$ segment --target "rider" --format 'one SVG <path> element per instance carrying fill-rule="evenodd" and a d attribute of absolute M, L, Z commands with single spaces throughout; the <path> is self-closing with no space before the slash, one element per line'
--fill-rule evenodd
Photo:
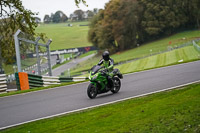
<path fill-rule="evenodd" d="M 113 85 L 112 80 L 111 76 L 112 78 L 112 73 L 114 65 L 114 60 L 110 58 L 109 53 L 108 51 L 104 51 L 102 55 L 102 59 L 99 61 L 98 65 L 102 65 L 103 64 L 105 68 L 106 68 L 108 73 L 106 74 L 109 76 L 107 76 L 109 84 L 110 84 L 112 88 Z"/>
<path fill-rule="evenodd" d="M 103 52 L 102 57 L 103 58 L 99 61 L 98 65 L 102 65 L 103 63 L 104 66 L 108 71 L 109 72 L 113 71 L 114 61 L 111 57 L 110 59 L 109 53 L 110 52 L 107 51 Z"/>

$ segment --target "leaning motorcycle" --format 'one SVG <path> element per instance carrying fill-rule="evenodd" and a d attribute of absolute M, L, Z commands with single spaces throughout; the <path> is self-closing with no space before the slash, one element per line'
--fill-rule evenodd
<path fill-rule="evenodd" d="M 96 65 L 92 67 L 90 71 L 89 76 L 90 83 L 87 89 L 87 93 L 89 98 L 93 99 L 99 94 L 105 93 L 111 91 L 112 93 L 116 93 L 120 90 L 121 86 L 121 81 L 119 80 L 123 78 L 123 76 L 118 69 L 114 69 L 111 75 L 113 76 L 108 75 L 108 70 L 101 66 L 97 65 Z"/>

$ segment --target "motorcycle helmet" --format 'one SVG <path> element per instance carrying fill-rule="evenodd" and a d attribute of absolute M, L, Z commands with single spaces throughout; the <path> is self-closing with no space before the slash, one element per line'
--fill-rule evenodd
<path fill-rule="evenodd" d="M 108 50 L 107 52 L 106 50 L 102 55 L 103 59 L 106 61 L 108 61 L 110 59 L 109 54 Z"/>

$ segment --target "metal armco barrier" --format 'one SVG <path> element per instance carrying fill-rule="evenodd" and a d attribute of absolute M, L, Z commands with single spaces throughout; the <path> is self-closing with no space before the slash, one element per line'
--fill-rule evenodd
<path fill-rule="evenodd" d="M 67 78 L 63 78 L 51 76 L 41 76 L 30 74 L 29 74 L 22 72 L 18 72 L 20 73 L 15 73 L 16 78 L 16 82 L 18 90 L 25 90 L 30 88 L 31 89 L 33 88 L 44 87 L 52 85 L 56 85 L 66 82 L 70 82 L 83 81 L 89 78 L 85 77 L 79 77 Z M 19 76 L 21 75 L 25 75 L 23 74 L 27 75 L 28 78 L 25 77 L 27 76 Z M 28 80 L 28 86 L 24 87 L 27 83 Z"/>
<path fill-rule="evenodd" d="M 59 81 L 59 77 L 47 76 L 42 76 L 43 84 L 44 87 L 51 85 L 54 85 L 61 84 L 60 79 Z"/>
<path fill-rule="evenodd" d="M 66 82 L 74 82 L 83 81 L 89 79 L 86 77 L 74 77 L 72 78 L 59 78 L 59 79 L 61 83 Z"/>
<path fill-rule="evenodd" d="M 43 87 L 43 83 L 42 76 L 35 75 L 31 74 L 28 74 L 29 87 L 32 89 L 33 88 Z"/>
<path fill-rule="evenodd" d="M 5 74 L 0 74 L 0 94 L 3 93 L 5 93 L 7 90 L 7 82 L 6 81 L 7 79 Z"/>

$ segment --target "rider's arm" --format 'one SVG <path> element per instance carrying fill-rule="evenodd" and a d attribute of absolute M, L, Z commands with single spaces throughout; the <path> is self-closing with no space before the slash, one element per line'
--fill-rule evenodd
<path fill-rule="evenodd" d="M 99 66 L 103 64 L 103 59 L 101 59 L 98 64 Z"/>
<path fill-rule="evenodd" d="M 109 62 L 110 64 L 111 65 L 107 68 L 110 70 L 113 69 L 114 65 L 114 60 L 110 58 Z"/>

